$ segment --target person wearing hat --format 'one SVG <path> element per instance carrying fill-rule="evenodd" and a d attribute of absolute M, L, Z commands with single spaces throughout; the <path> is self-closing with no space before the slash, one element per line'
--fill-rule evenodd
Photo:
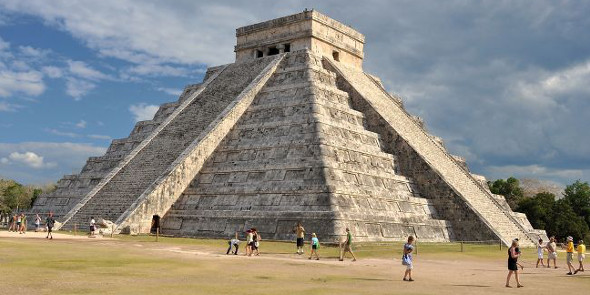
<path fill-rule="evenodd" d="M 572 264 L 573 260 L 573 254 L 574 250 L 573 237 L 569 236 L 567 238 L 567 248 L 566 246 L 567 259 L 566 257 L 568 267 L 568 271 L 567 275 L 573 275 L 573 271 L 575 271 L 575 269 Z"/>

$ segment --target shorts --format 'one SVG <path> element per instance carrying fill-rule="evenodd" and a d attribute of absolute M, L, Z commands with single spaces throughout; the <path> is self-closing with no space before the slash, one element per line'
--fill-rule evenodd
<path fill-rule="evenodd" d="M 47 230 L 48 228 L 48 233 L 51 233 L 52 231 L 52 227 L 49 227 L 48 225 Z"/>
<path fill-rule="evenodd" d="M 95 231 L 95 226 L 90 226 L 90 231 L 92 231 L 90 232 Z"/>
<path fill-rule="evenodd" d="M 317 245 L 312 245 L 312 249 L 315 250 L 317 250 Z"/>
<path fill-rule="evenodd" d="M 567 263 L 571 263 L 573 260 L 573 253 L 571 252 L 567 252 L 567 257 L 566 259 Z"/>
<path fill-rule="evenodd" d="M 410 263 L 406 265 L 406 269 L 408 270 L 412 270 L 413 268 L 413 263 Z"/>
<path fill-rule="evenodd" d="M 16 223 L 19 228 L 21 224 L 21 223 L 22 222 L 18 222 Z"/>
<path fill-rule="evenodd" d="M 517 271 L 518 269 L 518 265 L 516 261 L 509 261 L 508 264 L 508 270 L 513 271 Z"/>
<path fill-rule="evenodd" d="M 351 249 L 351 245 L 347 244 L 344 244 L 344 250 L 345 252 L 349 252 L 353 251 Z"/>
<path fill-rule="evenodd" d="M 582 254 L 578 253 L 578 260 L 579 262 L 583 262 L 583 261 L 585 258 L 585 254 Z"/>
<path fill-rule="evenodd" d="M 304 238 L 297 238 L 297 247 L 303 247 L 304 245 Z"/>
<path fill-rule="evenodd" d="M 538 259 L 543 259 L 544 257 L 543 253 L 538 253 Z"/>
<path fill-rule="evenodd" d="M 557 254 L 556 252 L 552 252 L 548 254 L 548 259 L 555 259 L 557 258 Z"/>

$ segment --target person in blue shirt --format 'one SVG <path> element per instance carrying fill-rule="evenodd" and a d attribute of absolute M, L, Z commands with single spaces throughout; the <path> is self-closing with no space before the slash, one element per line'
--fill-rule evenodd
<path fill-rule="evenodd" d="M 413 242 L 414 242 L 414 238 L 413 236 L 409 236 L 406 244 L 404 244 L 403 249 L 402 264 L 406 266 L 406 269 L 404 274 L 403 281 L 414 281 L 412 277 L 413 262 L 412 257 L 412 253 L 414 249 Z"/>
<path fill-rule="evenodd" d="M 318 252 L 319 246 L 319 241 L 315 233 L 312 233 L 311 244 L 312 248 L 309 259 L 311 260 L 314 253 L 315 253 L 316 257 L 316 260 L 320 260 Z"/>

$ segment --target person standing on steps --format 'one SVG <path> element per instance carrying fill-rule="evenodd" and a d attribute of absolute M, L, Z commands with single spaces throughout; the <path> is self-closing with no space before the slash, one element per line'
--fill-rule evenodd
<path fill-rule="evenodd" d="M 53 218 L 53 214 L 54 213 L 50 212 L 46 220 L 47 231 L 48 233 L 46 237 L 47 238 L 52 239 L 52 229 L 55 223 L 55 219 Z"/>
<path fill-rule="evenodd" d="M 297 247 L 297 254 L 301 255 L 304 254 L 303 245 L 304 247 L 304 242 L 305 230 L 301 223 L 302 222 L 298 222 L 295 228 Z"/>
<path fill-rule="evenodd" d="M 520 255 L 519 251 L 517 251 L 518 245 L 518 240 L 513 240 L 511 246 L 508 250 L 508 270 L 509 270 L 506 281 L 506 287 L 511 288 L 510 283 L 510 279 L 513 273 L 514 273 L 515 279 L 517 283 L 517 287 L 519 288 L 523 287 L 520 282 L 518 272 L 518 262 L 517 262 Z"/>
<path fill-rule="evenodd" d="M 414 236 L 409 236 L 406 244 L 404 244 L 403 249 L 402 264 L 406 266 L 406 269 L 404 274 L 403 281 L 415 281 L 412 279 L 413 261 L 412 253 L 414 249 L 413 243 L 414 241 Z"/>
<path fill-rule="evenodd" d="M 346 239 L 344 243 L 341 247 L 341 254 L 339 260 L 342 261 L 343 261 L 344 258 L 347 252 L 348 252 L 352 255 L 353 259 L 352 262 L 356 261 L 356 258 L 352 250 L 352 236 L 350 232 L 349 228 L 346 228 Z"/>

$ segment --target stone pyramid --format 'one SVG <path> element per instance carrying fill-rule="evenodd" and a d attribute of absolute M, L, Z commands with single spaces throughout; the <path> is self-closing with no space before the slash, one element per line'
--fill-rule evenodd
<path fill-rule="evenodd" d="M 91 216 L 114 221 L 117 233 L 149 233 L 153 218 L 161 219 L 162 233 L 179 236 L 225 237 L 255 226 L 266 239 L 291 240 L 293 225 L 299 221 L 326 241 L 339 239 L 348 226 L 358 241 L 379 241 L 402 240 L 411 234 L 423 241 L 465 241 L 500 240 L 506 244 L 518 237 L 523 245 L 530 245 L 545 232 L 533 229 L 523 214 L 512 212 L 503 198 L 490 193 L 483 177 L 471 174 L 463 160 L 448 153 L 441 140 L 427 133 L 421 121 L 406 112 L 400 99 L 387 93 L 378 78 L 364 73 L 362 69 L 364 35 L 314 10 L 300 13 L 237 29 L 236 63 L 208 69 L 203 83 L 187 87 L 178 101 L 162 105 L 153 120 L 138 123 L 128 138 L 113 141 L 105 156 L 90 158 L 80 174 L 67 176 L 60 180 L 56 191 L 38 198 L 31 212 L 54 212 L 65 229 L 87 224 Z"/>

